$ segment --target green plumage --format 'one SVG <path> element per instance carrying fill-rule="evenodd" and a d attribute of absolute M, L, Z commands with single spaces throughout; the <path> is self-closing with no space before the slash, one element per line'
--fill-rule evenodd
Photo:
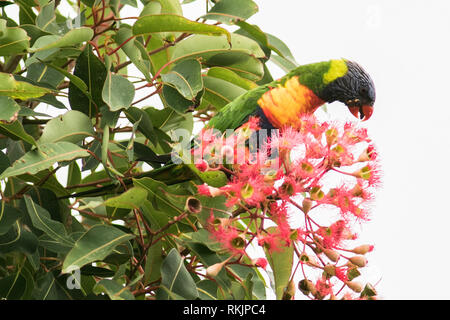
<path fill-rule="evenodd" d="M 297 75 L 301 84 L 310 88 L 317 96 L 326 85 L 323 80 L 323 76 L 330 70 L 331 60 L 329 61 L 316 63 L 300 66 L 279 79 L 253 89 L 243 94 L 236 99 L 225 106 L 209 121 L 207 127 L 214 128 L 223 131 L 229 128 L 234 130 L 246 122 L 248 118 L 256 113 L 258 106 L 257 102 L 261 96 L 272 88 L 284 83 L 287 79 Z"/>

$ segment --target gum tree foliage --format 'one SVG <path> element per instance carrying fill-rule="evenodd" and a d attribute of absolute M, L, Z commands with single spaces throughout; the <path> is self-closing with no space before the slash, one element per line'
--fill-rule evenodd
<path fill-rule="evenodd" d="M 205 227 L 212 211 L 219 218 L 228 216 L 225 197 L 199 196 L 196 186 L 206 183 L 219 188 L 226 183 L 225 174 L 215 171 L 202 173 L 193 165 L 180 165 L 168 174 L 161 170 L 161 160 L 171 152 L 173 143 L 171 131 L 183 128 L 191 135 L 195 121 L 206 121 L 218 110 L 245 91 L 273 80 L 265 63 L 271 60 L 287 71 L 297 65 L 287 46 L 275 36 L 265 33 L 261 27 L 245 22 L 259 10 L 252 0 L 231 0 L 207 1 L 196 21 L 183 17 L 183 5 L 195 1 L 161 0 L 87 0 L 75 1 L 22 0 L 0 2 L 0 161 L 1 196 L 0 219 L 0 298 L 12 299 L 266 299 L 266 290 L 270 285 L 249 257 L 243 256 L 237 261 L 211 237 Z M 287 286 L 292 267 L 292 247 L 276 254 L 285 258 L 271 264 L 272 281 L 282 278 L 284 282 L 275 283 L 279 299 Z M 127 7 L 139 8 L 138 16 L 130 17 L 123 13 Z M 162 102 L 154 106 L 146 102 L 156 94 Z M 62 4 L 71 8 L 70 17 L 63 15 Z M 7 12 L 18 12 L 18 19 L 8 16 Z M 45 111 L 60 109 L 57 116 Z M 224 268 L 217 268 L 225 262 L 231 262 Z M 205 272 L 212 265 L 216 270 Z M 93 189 L 99 192 L 82 193 Z"/>

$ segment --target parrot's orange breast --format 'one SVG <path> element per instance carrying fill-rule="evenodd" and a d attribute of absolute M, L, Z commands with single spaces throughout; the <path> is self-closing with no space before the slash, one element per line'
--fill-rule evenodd
<path fill-rule="evenodd" d="M 290 126 L 298 129 L 300 125 L 300 116 L 307 114 L 312 114 L 317 108 L 326 102 L 315 95 L 313 91 L 299 82 L 297 77 L 292 77 L 286 81 L 284 85 L 280 85 L 264 93 L 258 101 L 258 104 L 261 108 L 268 119 L 275 128 L 280 128 L 286 126 Z"/>

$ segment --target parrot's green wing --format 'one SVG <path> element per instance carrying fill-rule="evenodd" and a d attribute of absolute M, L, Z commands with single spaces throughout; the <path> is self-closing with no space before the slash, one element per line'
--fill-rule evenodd
<path fill-rule="evenodd" d="M 256 113 L 258 106 L 257 102 L 262 95 L 270 89 L 269 85 L 264 85 L 253 89 L 243 94 L 225 106 L 208 122 L 207 127 L 216 129 L 223 132 L 227 129 L 236 129 L 246 122 L 248 118 Z"/>

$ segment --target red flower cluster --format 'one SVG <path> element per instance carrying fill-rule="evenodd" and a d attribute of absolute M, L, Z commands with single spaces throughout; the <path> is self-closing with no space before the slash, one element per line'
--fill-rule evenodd
<path fill-rule="evenodd" d="M 346 256 L 352 250 L 344 249 L 348 242 L 357 238 L 352 229 L 353 221 L 363 222 L 369 219 L 369 204 L 373 197 L 373 190 L 380 184 L 380 172 L 375 148 L 365 129 L 357 127 L 353 122 L 342 126 L 325 122 L 321 123 L 311 116 L 301 119 L 300 131 L 289 127 L 272 134 L 265 144 L 260 142 L 253 155 L 248 149 L 244 152 L 236 151 L 235 145 L 230 148 L 236 161 L 238 153 L 245 155 L 245 161 L 230 163 L 223 162 L 224 146 L 230 146 L 230 141 L 242 145 L 258 130 L 257 119 L 253 118 L 231 136 L 224 137 L 216 135 L 201 144 L 204 163 L 199 164 L 202 170 L 222 170 L 231 176 L 227 184 L 219 188 L 212 187 L 205 184 L 198 186 L 198 193 L 209 196 L 226 195 L 226 204 L 230 209 L 230 219 L 216 223 L 213 214 L 208 222 L 211 235 L 227 250 L 238 258 L 248 254 L 247 249 L 252 240 L 270 253 L 294 245 L 303 274 L 305 265 L 325 270 L 323 276 L 304 294 L 314 298 L 334 297 L 332 278 L 338 279 L 355 292 L 363 290 L 353 281 L 349 281 L 348 270 L 364 266 L 361 260 Z M 316 263 L 303 258 L 308 250 L 319 256 Z M 302 228 L 291 228 L 291 219 L 304 221 Z M 324 260 L 321 256 L 326 256 L 333 266 L 333 273 Z M 317 223 L 327 217 L 328 223 Z M 328 218 L 330 211 L 335 215 Z M 205 151 L 213 152 L 206 156 Z"/>

